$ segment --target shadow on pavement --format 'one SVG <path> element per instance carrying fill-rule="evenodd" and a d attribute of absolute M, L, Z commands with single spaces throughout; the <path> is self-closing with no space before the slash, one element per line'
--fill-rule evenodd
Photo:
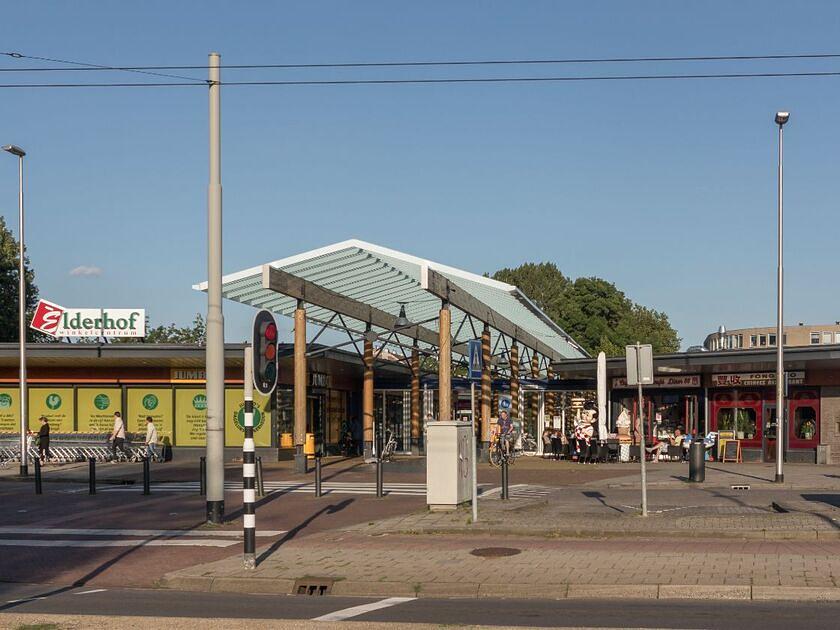
<path fill-rule="evenodd" d="M 337 504 L 327 506 L 312 515 L 290 530 L 280 539 L 273 543 L 270 547 L 260 554 L 256 560 L 257 566 L 267 559 L 283 545 L 294 538 L 312 522 L 320 516 L 324 514 L 334 514 L 344 509 L 353 503 L 355 499 L 347 499 Z"/>
<path fill-rule="evenodd" d="M 710 466 L 707 464 L 705 469 L 736 476 L 748 478 L 757 480 L 769 483 L 774 480 L 757 476 L 735 471 L 728 469 L 722 468 L 718 468 L 714 466 Z"/>

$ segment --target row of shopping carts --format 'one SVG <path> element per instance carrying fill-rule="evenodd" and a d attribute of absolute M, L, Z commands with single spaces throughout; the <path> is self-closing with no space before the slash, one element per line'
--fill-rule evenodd
<path fill-rule="evenodd" d="M 125 439 L 124 450 L 118 449 L 114 452 L 108 438 L 108 434 L 52 434 L 50 440 L 48 461 L 55 463 L 69 463 L 86 461 L 92 458 L 99 462 L 117 461 L 130 462 L 141 462 L 145 455 L 145 445 L 134 445 L 129 439 Z M 20 447 L 18 435 L 0 435 L 0 465 L 7 464 L 20 461 Z M 27 453 L 30 461 L 39 457 L 39 448 L 35 438 L 29 437 L 27 441 Z"/>

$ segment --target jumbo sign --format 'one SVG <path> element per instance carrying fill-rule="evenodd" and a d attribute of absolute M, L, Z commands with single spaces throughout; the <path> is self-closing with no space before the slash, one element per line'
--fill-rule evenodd
<path fill-rule="evenodd" d="M 57 338 L 66 337 L 145 337 L 145 309 L 106 309 L 84 308 L 66 308 L 42 299 L 37 305 L 30 326 L 34 329 Z"/>

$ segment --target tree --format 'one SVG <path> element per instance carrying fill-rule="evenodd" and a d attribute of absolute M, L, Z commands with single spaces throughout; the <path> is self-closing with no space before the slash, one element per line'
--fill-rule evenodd
<path fill-rule="evenodd" d="M 603 351 L 609 356 L 620 356 L 624 351 L 624 346 L 638 341 L 652 344 L 655 352 L 673 352 L 679 349 L 680 340 L 670 323 L 666 314 L 635 303 L 612 283 L 596 277 L 586 277 L 569 280 L 554 263 L 526 263 L 514 269 L 505 268 L 492 275 L 494 279 L 516 285 L 538 306 L 591 354 Z"/>
<path fill-rule="evenodd" d="M 0 215 L 0 342 L 17 342 L 19 338 L 18 330 L 19 290 L 18 286 L 19 278 L 18 268 L 19 262 L 19 246 L 6 225 L 4 217 Z M 34 273 L 30 266 L 28 257 L 24 258 L 26 282 L 26 301 L 27 321 L 31 321 L 32 313 L 38 300 L 38 289 L 34 282 Z M 27 341 L 41 341 L 44 337 L 32 329 L 28 329 L 27 336 Z"/>
<path fill-rule="evenodd" d="M 143 339 L 131 338 L 114 339 L 114 343 L 149 343 L 190 344 L 205 345 L 206 335 L 206 323 L 201 314 L 197 313 L 191 326 L 179 327 L 172 323 L 168 325 L 161 325 L 154 328 L 149 328 L 147 320 L 146 335 Z"/>

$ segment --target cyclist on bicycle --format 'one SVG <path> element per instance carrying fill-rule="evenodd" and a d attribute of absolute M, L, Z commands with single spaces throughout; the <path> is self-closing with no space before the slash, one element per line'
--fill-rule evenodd
<path fill-rule="evenodd" d="M 504 451 L 506 457 L 510 457 L 510 446 L 514 436 L 514 428 L 508 412 L 506 410 L 502 410 L 499 415 L 498 425 L 499 429 L 498 438 Z"/>

